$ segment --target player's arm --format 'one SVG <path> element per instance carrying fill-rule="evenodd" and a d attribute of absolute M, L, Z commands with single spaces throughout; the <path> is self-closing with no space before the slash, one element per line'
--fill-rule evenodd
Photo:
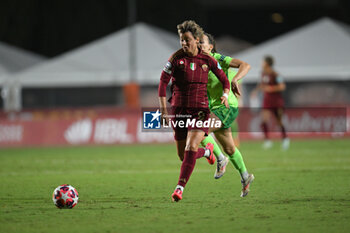
<path fill-rule="evenodd" d="M 248 73 L 250 69 L 250 65 L 247 63 L 238 59 L 233 58 L 231 57 L 218 54 L 216 54 L 216 58 L 224 68 L 229 69 L 230 67 L 233 68 L 238 68 L 238 70 L 236 74 L 232 80 L 231 85 L 232 92 L 234 93 L 236 97 L 240 95 L 241 95 L 241 92 L 238 83 L 239 79 L 240 80 Z"/>
<path fill-rule="evenodd" d="M 162 116 L 161 116 L 164 120 L 165 118 L 165 123 L 168 124 L 168 119 L 167 115 L 168 115 L 166 103 L 166 90 L 167 86 L 170 81 L 171 77 L 172 74 L 174 69 L 173 64 L 169 61 L 168 61 L 161 74 L 160 81 L 158 88 L 158 93 L 159 99 L 160 109 Z"/>
<path fill-rule="evenodd" d="M 231 88 L 233 92 L 236 96 L 241 95 L 241 91 L 238 82 L 240 80 L 248 73 L 250 69 L 250 65 L 247 63 L 238 59 L 233 58 L 230 62 L 229 66 L 233 68 L 238 68 L 238 71 L 233 79 L 231 83 Z"/>
<path fill-rule="evenodd" d="M 243 98 L 238 98 L 238 107 L 243 107 Z M 243 94 L 240 87 L 241 85 L 239 82 L 238 85 L 241 95 Z"/>
<path fill-rule="evenodd" d="M 248 63 L 247 63 L 238 59 L 233 58 L 230 63 L 229 66 L 233 68 L 237 68 L 238 70 L 234 78 L 234 80 L 238 82 L 240 80 L 248 73 L 251 67 Z"/>
<path fill-rule="evenodd" d="M 223 95 L 221 98 L 222 101 L 220 102 L 223 104 L 228 108 L 229 108 L 228 99 L 230 84 L 226 75 L 221 68 L 220 64 L 214 59 L 212 57 L 209 62 L 210 68 L 211 70 L 216 76 L 222 84 L 223 88 Z"/>

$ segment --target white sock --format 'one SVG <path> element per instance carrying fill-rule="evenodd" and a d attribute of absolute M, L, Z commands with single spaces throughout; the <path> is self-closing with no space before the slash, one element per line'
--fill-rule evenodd
<path fill-rule="evenodd" d="M 204 147 L 205 150 L 204 157 L 209 157 L 210 155 L 210 150 L 205 148 Z"/>
<path fill-rule="evenodd" d="M 219 156 L 216 156 L 218 162 L 222 161 L 225 157 L 221 152 Z"/>
<path fill-rule="evenodd" d="M 241 174 L 240 174 L 243 181 L 246 181 L 248 179 L 249 175 L 250 174 L 246 171 L 244 172 Z"/>
<path fill-rule="evenodd" d="M 180 185 L 179 184 L 178 186 L 177 184 L 176 189 L 180 189 L 183 193 L 184 187 Z"/>

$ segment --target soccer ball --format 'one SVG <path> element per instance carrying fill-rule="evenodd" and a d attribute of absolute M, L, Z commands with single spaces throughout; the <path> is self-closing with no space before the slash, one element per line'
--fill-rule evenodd
<path fill-rule="evenodd" d="M 72 186 L 67 184 L 64 184 L 59 186 L 54 190 L 53 195 L 53 201 L 56 206 L 61 209 L 64 208 L 73 208 L 78 202 L 78 193 L 76 189 Z"/>

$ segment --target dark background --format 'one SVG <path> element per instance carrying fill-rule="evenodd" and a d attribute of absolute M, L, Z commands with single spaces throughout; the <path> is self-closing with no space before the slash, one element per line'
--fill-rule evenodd
<path fill-rule="evenodd" d="M 247 0 L 243 1 L 229 0 L 185 0 L 171 1 L 149 0 L 137 0 L 137 21 L 146 22 L 176 33 L 176 25 L 187 19 L 194 19 L 207 31 L 217 36 L 228 34 L 256 44 L 296 28 L 324 16 L 328 16 L 346 23 L 350 23 L 350 0 L 344 0 Z M 1 0 L 0 5 L 0 40 L 7 43 L 50 57 L 55 56 L 118 30 L 128 25 L 127 15 L 129 3 L 125 0 L 92 0 L 88 1 L 76 0 L 68 1 L 46 0 Z M 275 21 L 271 15 L 277 12 L 282 18 L 282 22 Z"/>

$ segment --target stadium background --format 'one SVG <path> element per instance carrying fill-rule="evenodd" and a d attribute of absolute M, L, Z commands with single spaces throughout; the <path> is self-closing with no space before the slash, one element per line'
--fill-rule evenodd
<path fill-rule="evenodd" d="M 33 1 L 6 0 L 0 2 L 0 178 L 2 185 L 0 192 L 0 232 L 179 232 L 179 222 L 183 232 L 349 232 L 349 196 L 350 74 L 350 2 L 346 0 L 296 0 L 292 1 L 266 0 L 235 1 L 231 0 L 125 1 Z M 240 149 L 249 169 L 254 172 L 256 179 L 251 194 L 244 200 L 239 198 L 240 184 L 238 175 L 232 166 L 221 180 L 213 180 L 213 168 L 199 160 L 183 200 L 178 206 L 170 204 L 170 193 L 178 177 L 179 163 L 171 133 L 142 132 L 142 107 L 158 107 L 157 87 L 161 71 L 169 56 L 180 47 L 175 26 L 186 19 L 194 19 L 207 31 L 216 36 L 219 51 L 247 62 L 253 67 L 243 82 L 243 101 L 239 121 L 242 142 Z M 259 79 L 261 57 L 266 54 L 274 55 L 277 68 L 288 86 L 284 94 L 288 113 L 285 119 L 292 145 L 288 151 L 280 151 L 278 139 L 271 150 L 261 150 L 262 136 L 259 125 L 259 100 L 250 99 L 249 94 Z M 72 211 L 60 212 L 54 208 L 50 198 L 54 188 L 63 183 L 69 183 L 79 190 L 80 202 Z M 278 128 L 272 128 L 272 138 L 279 138 Z"/>
<path fill-rule="evenodd" d="M 310 108 L 347 107 L 350 103 L 349 30 L 349 4 L 345 1 L 294 1 L 290 2 L 270 1 L 250 1 L 242 3 L 219 0 L 215 5 L 210 1 L 187 1 L 165 4 L 160 1 L 107 1 L 83 3 L 75 1 L 66 5 L 60 2 L 46 3 L 34 0 L 31 4 L 18 1 L 4 1 L 2 9 L 3 20 L 0 29 L 2 43 L 0 83 L 2 90 L 0 105 L 3 109 L 0 142 L 0 146 L 81 144 L 90 143 L 105 144 L 145 142 L 171 142 L 171 136 L 158 135 L 143 137 L 138 134 L 138 119 L 127 117 L 141 107 L 158 107 L 157 86 L 161 69 L 171 53 L 180 47 L 176 33 L 176 24 L 188 18 L 194 19 L 217 38 L 219 52 L 247 61 L 253 68 L 243 82 L 243 107 L 259 108 L 259 104 L 253 104 L 248 95 L 259 79 L 261 58 L 267 53 L 276 57 L 276 69 L 282 74 L 288 86 L 285 96 L 287 107 Z M 240 131 L 253 133 L 246 138 L 259 138 L 258 126 L 248 126 Z M 303 130 L 313 132 L 312 136 L 319 136 L 316 131 L 328 131 L 321 126 L 314 128 L 310 127 Z M 94 140 L 93 135 L 99 132 L 108 140 Z M 336 131 L 336 135 L 346 134 L 346 126 L 341 129 L 327 129 Z M 302 124 L 311 125 L 307 121 L 303 123 L 303 111 L 296 118 Z M 131 134 L 128 140 L 122 138 L 123 133 Z M 300 127 L 294 128 L 290 126 L 289 131 L 299 131 Z M 152 16 L 152 11 L 157 11 L 160 15 Z M 327 117 L 320 112 L 319 118 Z"/>

